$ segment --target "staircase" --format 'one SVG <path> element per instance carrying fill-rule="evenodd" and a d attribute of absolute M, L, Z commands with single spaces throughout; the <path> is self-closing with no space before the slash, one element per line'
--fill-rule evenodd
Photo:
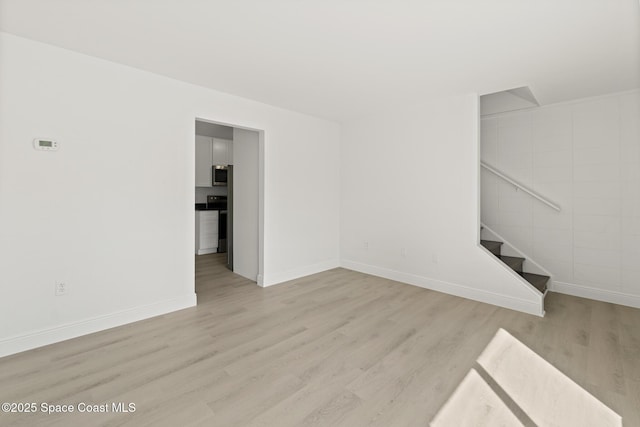
<path fill-rule="evenodd" d="M 547 283 L 550 278 L 549 276 L 530 273 L 523 271 L 523 265 L 525 258 L 501 255 L 501 248 L 504 242 L 488 240 L 481 240 L 481 244 L 495 256 L 505 264 L 512 269 L 531 284 L 540 292 L 544 295 L 547 289 Z"/>

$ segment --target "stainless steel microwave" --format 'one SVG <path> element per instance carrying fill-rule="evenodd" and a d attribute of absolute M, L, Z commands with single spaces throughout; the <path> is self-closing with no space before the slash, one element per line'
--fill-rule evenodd
<path fill-rule="evenodd" d="M 227 182 L 228 176 L 228 167 L 225 165 L 213 165 L 212 168 L 212 186 L 227 186 L 228 180 Z"/>

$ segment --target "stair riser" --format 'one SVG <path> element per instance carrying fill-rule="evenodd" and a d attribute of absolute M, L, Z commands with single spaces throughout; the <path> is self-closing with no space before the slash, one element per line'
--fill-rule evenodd
<path fill-rule="evenodd" d="M 494 255 L 498 257 L 501 255 L 501 248 L 502 244 L 497 242 L 485 241 L 481 240 L 481 244 Z"/>
<path fill-rule="evenodd" d="M 547 290 L 549 281 L 549 277 L 545 276 L 528 273 L 522 273 L 522 277 L 530 283 L 543 294 Z"/>
<path fill-rule="evenodd" d="M 513 270 L 518 273 L 522 273 L 523 271 L 523 263 L 521 262 L 519 263 L 504 263 L 508 266 Z"/>
<path fill-rule="evenodd" d="M 489 249 L 490 252 L 494 255 L 498 257 L 501 255 L 501 251 L 500 247 L 493 249 Z"/>
<path fill-rule="evenodd" d="M 523 262 L 519 262 L 521 263 L 516 264 L 513 266 L 510 267 L 516 271 L 516 272 L 521 273 L 523 272 Z"/>

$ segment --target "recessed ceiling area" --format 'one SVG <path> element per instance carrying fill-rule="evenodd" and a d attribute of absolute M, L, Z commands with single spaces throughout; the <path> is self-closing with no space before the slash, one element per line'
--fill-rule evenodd
<path fill-rule="evenodd" d="M 529 87 L 521 87 L 480 96 L 480 110 L 482 116 L 536 107 L 540 105 Z"/>
<path fill-rule="evenodd" d="M 640 87 L 640 5 L 634 0 L 506 1 L 502 0 L 412 1 L 395 2 L 378 0 L 328 1 L 317 2 L 301 1 L 140 0 L 134 1 L 93 0 L 0 0 L 0 30 L 13 34 L 277 106 L 340 121 L 432 97 L 471 92 L 485 94 L 530 85 L 541 105 Z"/>

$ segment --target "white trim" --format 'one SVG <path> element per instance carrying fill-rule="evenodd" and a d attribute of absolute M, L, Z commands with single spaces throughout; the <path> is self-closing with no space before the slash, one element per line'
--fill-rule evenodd
<path fill-rule="evenodd" d="M 550 290 L 555 292 L 580 297 L 610 303 L 637 308 L 640 308 L 640 296 L 613 291 L 594 288 L 582 285 L 556 281 L 554 281 Z"/>
<path fill-rule="evenodd" d="M 502 307 L 538 316 L 544 317 L 543 299 L 541 293 L 539 296 L 539 302 L 537 303 L 513 297 L 498 294 L 484 290 L 469 287 L 440 280 L 384 268 L 349 260 L 342 260 L 340 265 L 344 268 L 420 287 L 456 296 Z"/>
<path fill-rule="evenodd" d="M 200 249 L 197 251 L 197 255 L 202 255 L 216 253 L 218 252 L 218 248 L 216 247 L 217 248 Z"/>
<path fill-rule="evenodd" d="M 314 274 L 340 267 L 340 262 L 336 259 L 332 259 L 330 260 L 302 267 L 271 275 L 264 275 L 262 279 L 262 284 L 259 282 L 257 283 L 263 287 L 267 287 Z"/>
<path fill-rule="evenodd" d="M 0 341 L 0 357 L 6 356 L 39 347 L 112 328 L 175 311 L 195 306 L 197 302 L 196 294 L 192 293 L 178 297 L 142 306 L 132 308 L 113 313 L 55 327 L 36 331 L 23 335 L 11 337 Z"/>
<path fill-rule="evenodd" d="M 198 121 L 234 128 L 257 132 L 259 136 L 258 139 L 258 248 L 258 257 L 257 276 L 255 279 L 258 285 L 263 286 L 264 266 L 264 251 L 265 243 L 264 231 L 265 227 L 264 223 L 265 185 L 265 130 L 260 127 L 255 127 L 231 123 L 234 121 L 220 120 L 212 120 L 204 117 L 209 114 L 198 114 L 194 116 L 192 132 L 191 134 L 193 139 L 191 145 L 194 151 L 190 154 L 193 161 L 190 177 L 192 186 L 188 188 L 194 188 L 195 182 L 195 122 Z M 274 107 L 267 104 L 263 104 L 274 108 L 308 117 L 314 117 L 305 114 L 284 109 L 280 107 Z M 214 252 L 205 252 L 201 254 L 213 253 Z M 194 277 L 194 288 L 195 290 L 195 275 Z M 193 225 L 190 229 L 194 229 Z"/>

